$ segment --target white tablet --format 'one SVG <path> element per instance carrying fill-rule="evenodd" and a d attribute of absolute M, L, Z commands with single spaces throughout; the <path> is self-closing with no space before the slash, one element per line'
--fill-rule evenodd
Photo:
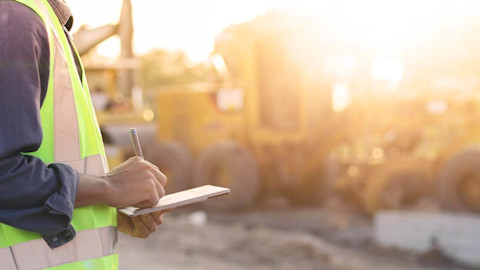
<path fill-rule="evenodd" d="M 199 187 L 179 192 L 166 195 L 159 200 L 158 204 L 153 207 L 149 208 L 140 209 L 135 207 L 127 207 L 118 210 L 126 215 L 131 216 L 137 216 L 143 214 L 165 210 L 208 200 L 209 199 L 221 196 L 230 194 L 230 189 L 211 185 L 205 185 Z"/>

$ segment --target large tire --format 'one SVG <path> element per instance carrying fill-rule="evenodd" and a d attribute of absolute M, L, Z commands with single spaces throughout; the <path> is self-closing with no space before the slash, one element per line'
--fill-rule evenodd
<path fill-rule="evenodd" d="M 363 209 L 367 215 L 373 216 L 378 210 L 385 209 L 401 209 L 415 203 L 424 193 L 427 176 L 421 171 L 383 171 L 379 168 L 376 173 L 368 176 L 369 180 L 366 185 L 365 193 L 363 199 Z"/>
<path fill-rule="evenodd" d="M 193 161 L 192 155 L 190 153 L 182 144 L 172 141 L 165 141 L 154 145 L 145 151 L 145 159 L 158 166 L 163 173 L 167 176 L 167 183 L 165 187 L 167 194 L 184 190 L 192 187 L 191 180 L 191 172 Z"/>
<path fill-rule="evenodd" d="M 438 178 L 437 189 L 438 198 L 443 208 L 456 211 L 480 212 L 480 147 L 476 146 L 467 149 L 461 152 L 448 161 L 441 171 Z"/>
<path fill-rule="evenodd" d="M 210 184 L 231 188 L 231 194 L 223 198 L 219 201 L 214 200 L 206 202 L 207 208 L 222 209 L 235 209 L 239 210 L 249 208 L 253 206 L 257 198 L 260 186 L 258 166 L 255 158 L 251 152 L 245 147 L 235 142 L 220 142 L 214 144 L 207 148 L 200 154 L 195 162 L 193 170 L 193 178 L 195 186 Z"/>

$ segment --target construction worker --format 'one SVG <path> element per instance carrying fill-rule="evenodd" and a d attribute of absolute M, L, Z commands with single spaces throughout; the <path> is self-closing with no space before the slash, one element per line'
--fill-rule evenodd
<path fill-rule="evenodd" d="M 102 140 L 91 102 L 84 70 L 68 33 L 73 21 L 69 8 L 62 0 L 0 0 L 0 257 L 1 269 L 118 269 L 117 229 L 133 236 L 144 238 L 150 235 L 162 221 L 162 212 L 130 218 L 117 212 L 115 208 L 130 206 L 147 207 L 154 206 L 164 194 L 165 176 L 153 165 L 139 157 L 133 157 L 108 173 Z"/>

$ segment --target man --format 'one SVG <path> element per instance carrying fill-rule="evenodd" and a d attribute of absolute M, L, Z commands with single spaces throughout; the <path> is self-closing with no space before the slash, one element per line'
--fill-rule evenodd
<path fill-rule="evenodd" d="M 103 145 L 91 102 L 83 68 L 68 33 L 73 21 L 70 11 L 62 0 L 0 0 L 0 255 L 1 269 L 114 269 L 118 268 L 118 255 L 116 249 L 117 229 L 132 236 L 144 238 L 151 234 L 162 221 L 161 213 L 148 214 L 140 217 L 130 218 L 119 213 L 114 209 L 127 206 L 148 207 L 155 205 L 164 194 L 165 177 L 157 167 L 138 157 L 132 158 L 108 173 Z"/>

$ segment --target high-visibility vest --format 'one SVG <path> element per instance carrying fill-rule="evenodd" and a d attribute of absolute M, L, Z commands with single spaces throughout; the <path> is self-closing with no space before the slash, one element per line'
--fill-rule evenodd
<path fill-rule="evenodd" d="M 81 174 L 96 175 L 102 175 L 108 171 L 103 143 L 91 101 L 84 70 L 82 69 L 82 79 L 80 79 L 76 67 L 73 54 L 70 45 L 62 26 L 47 0 L 15 0 L 29 7 L 38 14 L 43 21 L 48 34 L 50 49 L 50 74 L 46 96 L 40 111 L 43 134 L 43 140 L 37 152 L 24 154 L 37 156 L 46 163 L 63 163 L 69 165 Z M 42 238 L 40 234 L 16 228 L 0 223 L 0 269 L 104 269 L 118 269 L 116 209 L 103 205 L 96 205 L 74 209 L 72 225 L 78 232 L 73 240 L 55 249 L 51 249 Z"/>

